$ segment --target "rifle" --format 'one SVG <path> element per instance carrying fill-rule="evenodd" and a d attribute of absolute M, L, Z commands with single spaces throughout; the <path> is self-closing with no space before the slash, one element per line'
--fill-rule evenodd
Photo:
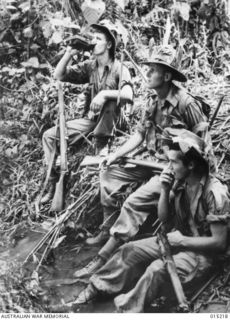
<path fill-rule="evenodd" d="M 60 211 L 63 209 L 64 199 L 64 180 L 65 176 L 68 171 L 67 156 L 67 141 L 65 121 L 64 108 L 64 101 L 63 90 L 62 85 L 60 81 L 57 82 L 58 90 L 59 112 L 59 119 L 60 141 L 60 158 L 61 162 L 60 167 L 60 175 L 59 180 L 56 184 L 56 187 L 54 196 L 51 207 L 51 211 Z"/>
<path fill-rule="evenodd" d="M 54 163 L 56 151 L 56 142 L 55 144 L 51 154 L 50 161 L 48 165 L 45 181 L 44 182 L 41 191 L 36 200 L 35 203 L 36 214 L 39 215 L 40 208 L 39 210 L 39 208 L 41 199 L 48 184 L 50 176 L 51 176 L 51 171 Z M 57 123 L 55 127 L 55 138 L 57 137 L 58 123 Z"/>
<path fill-rule="evenodd" d="M 166 166 L 157 162 L 142 160 L 138 160 L 128 157 L 122 157 L 117 161 L 118 165 L 119 163 L 124 164 L 131 164 L 154 169 L 157 171 L 162 172 L 165 167 Z M 93 166 L 99 166 L 102 162 L 105 157 L 97 156 L 85 156 L 83 160 L 80 164 L 80 167 Z"/>
<path fill-rule="evenodd" d="M 175 262 L 171 253 L 171 249 L 165 231 L 161 230 L 157 235 L 158 241 L 160 248 L 163 260 L 165 261 L 167 269 L 168 272 L 175 292 L 179 305 L 179 310 L 184 312 L 188 312 L 189 308 L 188 303 L 183 290 L 177 271 L 176 267 Z"/>
<path fill-rule="evenodd" d="M 213 123 L 215 120 L 220 108 L 222 103 L 225 96 L 224 94 L 223 97 L 222 95 L 215 110 L 209 123 L 209 130 L 210 130 L 213 124 Z"/>

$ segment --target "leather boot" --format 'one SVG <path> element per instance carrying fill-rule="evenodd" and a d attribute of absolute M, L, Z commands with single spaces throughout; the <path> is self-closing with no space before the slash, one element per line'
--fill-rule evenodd
<path fill-rule="evenodd" d="M 99 244 L 103 245 L 109 238 L 109 231 L 107 230 L 101 230 L 101 231 L 97 236 L 89 238 L 86 240 L 86 244 L 91 245 L 95 245 Z"/>
<path fill-rule="evenodd" d="M 100 256 L 96 256 L 94 259 L 89 262 L 86 266 L 81 269 L 76 271 L 73 275 L 76 278 L 86 277 L 91 275 L 103 266 L 105 263 L 104 258 L 103 260 Z"/>
<path fill-rule="evenodd" d="M 98 294 L 98 290 L 91 284 L 89 284 L 84 290 L 80 292 L 80 293 L 76 299 L 76 300 L 67 304 L 67 306 L 71 306 L 70 307 L 76 304 L 84 304 L 94 299 Z"/>

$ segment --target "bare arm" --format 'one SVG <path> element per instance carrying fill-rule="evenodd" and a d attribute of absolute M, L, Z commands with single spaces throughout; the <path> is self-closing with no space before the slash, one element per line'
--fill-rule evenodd
<path fill-rule="evenodd" d="M 179 231 L 171 232 L 173 233 L 168 233 L 168 239 L 170 243 L 171 246 L 197 251 L 205 251 L 209 252 L 211 251 L 215 252 L 219 252 L 223 251 L 226 247 L 227 239 L 227 226 L 221 223 L 214 223 L 210 224 L 211 236 L 197 237 L 190 237 L 182 235 Z"/>
<path fill-rule="evenodd" d="M 130 85 L 124 85 L 120 92 L 120 97 L 121 101 L 123 100 L 127 101 L 126 100 L 132 101 L 133 97 L 133 93 L 132 89 Z M 106 100 L 117 99 L 119 94 L 119 91 L 117 90 L 103 90 L 104 92 L 103 91 Z"/>
<path fill-rule="evenodd" d="M 76 50 L 71 48 L 72 47 L 67 47 L 66 51 L 64 55 L 60 61 L 59 62 L 55 69 L 54 74 L 54 79 L 61 80 L 63 79 L 66 71 L 66 68 L 73 56 L 76 52 Z"/>
<path fill-rule="evenodd" d="M 109 156 L 106 160 L 107 165 L 109 165 L 113 163 L 118 159 L 123 156 L 124 156 L 138 147 L 144 140 L 144 136 L 142 136 L 142 134 L 138 132 L 136 132 L 133 136 L 129 137 L 131 138 L 113 154 Z"/>
<path fill-rule="evenodd" d="M 107 100 L 117 100 L 119 94 L 119 90 L 101 90 L 93 99 L 90 106 L 90 110 L 96 114 L 99 112 Z M 133 97 L 133 92 L 131 86 L 127 85 L 124 85 L 120 92 L 120 100 L 123 101 L 132 101 Z"/>
<path fill-rule="evenodd" d="M 169 216 L 169 198 L 170 190 L 162 189 L 161 188 L 161 192 L 158 204 L 158 217 L 161 222 L 166 222 Z"/>
<path fill-rule="evenodd" d="M 161 191 L 159 200 L 158 205 L 158 217 L 161 222 L 165 222 L 168 220 L 170 213 L 170 191 L 172 187 L 173 181 L 173 176 L 172 172 L 169 167 L 162 172 L 160 177 L 161 187 Z"/>

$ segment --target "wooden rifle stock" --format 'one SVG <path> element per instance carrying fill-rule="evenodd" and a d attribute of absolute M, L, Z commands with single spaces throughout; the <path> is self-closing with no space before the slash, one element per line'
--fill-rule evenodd
<path fill-rule="evenodd" d="M 145 167 L 151 168 L 161 172 L 165 167 L 166 166 L 162 164 L 157 162 L 151 161 L 141 160 L 137 160 L 132 158 L 126 157 L 121 157 L 118 161 L 117 163 L 126 164 L 131 164 L 140 166 Z M 104 158 L 105 157 L 95 156 L 85 156 L 85 157 L 81 163 L 80 165 L 81 167 L 90 166 L 96 165 L 97 166 L 101 164 Z"/>
<path fill-rule="evenodd" d="M 167 269 L 168 272 L 176 295 L 180 310 L 185 312 L 189 310 L 188 303 L 184 293 L 182 285 L 178 275 L 176 267 L 175 262 L 171 253 L 171 250 L 170 245 L 168 241 L 166 233 L 164 231 L 160 231 L 157 235 L 158 241 L 160 248 L 163 260 L 165 261 Z"/>
<path fill-rule="evenodd" d="M 54 197 L 52 202 L 51 209 L 53 211 L 60 211 L 63 209 L 64 201 L 64 179 L 66 174 L 68 170 L 67 157 L 67 135 L 65 122 L 64 107 L 64 101 L 63 90 L 62 85 L 60 81 L 58 81 L 58 90 L 59 112 L 59 116 L 60 144 L 60 176 L 59 180 L 56 184 L 56 187 Z"/>

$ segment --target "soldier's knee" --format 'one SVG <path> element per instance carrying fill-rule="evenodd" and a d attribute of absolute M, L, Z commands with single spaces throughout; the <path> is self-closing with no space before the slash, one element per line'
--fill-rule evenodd
<path fill-rule="evenodd" d="M 49 133 L 50 130 L 49 129 L 44 132 L 42 137 L 43 141 L 49 140 L 48 139 L 50 136 L 50 131 Z"/>
<path fill-rule="evenodd" d="M 100 170 L 100 181 L 101 183 L 105 183 L 107 179 L 108 171 L 107 169 L 102 169 L 104 170 Z"/>
<path fill-rule="evenodd" d="M 112 190 L 113 184 L 111 182 L 111 176 L 109 170 L 105 169 L 106 170 L 101 170 L 100 175 L 100 187 L 102 192 L 110 193 Z"/>
<path fill-rule="evenodd" d="M 130 242 L 123 244 L 120 248 L 122 251 L 127 252 L 125 251 L 130 252 L 133 250 L 133 243 L 131 242 Z"/>
<path fill-rule="evenodd" d="M 154 261 L 147 267 L 146 272 L 148 274 L 152 274 L 153 272 L 158 273 L 156 272 L 160 272 L 164 270 L 164 262 L 162 260 L 158 259 Z"/>
<path fill-rule="evenodd" d="M 120 247 L 122 259 L 124 263 L 125 264 L 130 267 L 133 267 L 141 263 L 145 263 L 145 259 L 146 260 L 142 253 L 143 253 L 141 248 L 136 247 L 132 242 L 125 244 Z"/>
<path fill-rule="evenodd" d="M 121 254 L 123 258 L 123 260 L 127 262 L 133 254 L 134 253 L 133 246 L 132 242 L 128 243 L 126 243 L 121 246 L 120 248 Z"/>
<path fill-rule="evenodd" d="M 43 134 L 42 138 L 43 142 L 47 142 L 53 140 L 55 138 L 53 130 L 55 128 L 51 128 L 47 130 L 43 133 Z"/>
<path fill-rule="evenodd" d="M 130 194 L 124 202 L 123 204 L 123 208 L 127 210 L 128 210 L 134 207 L 136 202 L 135 193 L 131 193 L 133 194 Z"/>

